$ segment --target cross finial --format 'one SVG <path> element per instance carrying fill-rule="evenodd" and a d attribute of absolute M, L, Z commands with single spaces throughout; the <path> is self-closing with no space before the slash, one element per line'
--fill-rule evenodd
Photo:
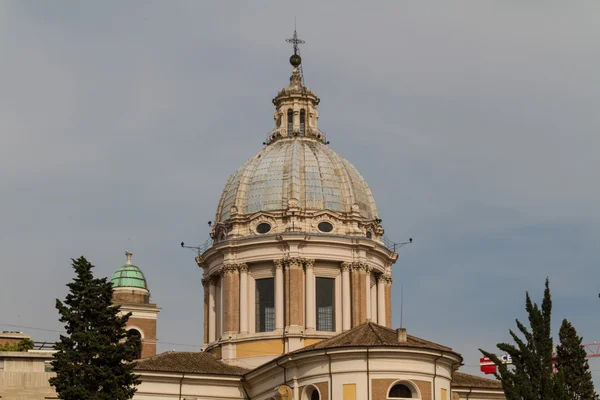
<path fill-rule="evenodd" d="M 286 39 L 286 42 L 291 43 L 293 44 L 294 54 L 295 55 L 297 55 L 298 51 L 298 45 L 306 43 L 305 42 L 305 41 L 301 39 L 299 39 L 297 33 L 296 29 L 295 28 L 292 38 L 290 38 Z"/>

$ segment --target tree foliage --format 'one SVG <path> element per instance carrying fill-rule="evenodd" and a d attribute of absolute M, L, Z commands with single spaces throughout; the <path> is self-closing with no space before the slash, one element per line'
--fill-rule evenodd
<path fill-rule="evenodd" d="M 64 323 L 67 334 L 60 336 L 60 340 L 55 347 L 56 351 L 52 364 L 57 376 L 50 379 L 50 384 L 55 387 L 60 399 L 67 400 L 126 400 L 132 398 L 140 381 L 133 372 L 139 341 L 127 335 L 125 328 L 129 315 L 118 316 L 119 307 L 112 305 L 113 284 L 105 278 L 95 279 L 92 272 L 93 265 L 83 257 L 73 260 L 73 266 L 76 275 L 72 282 L 67 284 L 70 290 L 65 299 L 64 303 L 57 299 L 56 306 L 60 315 L 59 320 Z"/>
<path fill-rule="evenodd" d="M 560 345 L 557 346 L 557 367 L 563 376 L 564 382 L 564 390 L 565 398 L 572 400 L 595 400 L 600 399 L 595 392 L 591 373 L 586 356 L 585 350 L 582 346 L 582 338 L 578 336 L 576 330 L 571 323 L 564 319 L 559 332 Z"/>
<path fill-rule="evenodd" d="M 521 336 L 517 335 L 513 330 L 508 330 L 515 344 L 501 343 L 497 345 L 498 349 L 508 354 L 512 360 L 512 365 L 505 364 L 496 356 L 480 349 L 483 354 L 491 359 L 497 366 L 496 376 L 501 382 L 507 400 L 574 400 L 583 399 L 596 400 L 595 394 L 589 397 L 594 390 L 590 374 L 587 380 L 589 370 L 585 356 L 585 352 L 581 347 L 581 339 L 577 337 L 574 329 L 570 330 L 571 324 L 563 322 L 564 332 L 560 337 L 561 343 L 559 348 L 563 355 L 562 361 L 557 362 L 559 366 L 558 373 L 554 373 L 553 360 L 553 343 L 551 329 L 551 319 L 552 303 L 549 286 L 549 280 L 546 279 L 543 299 L 541 307 L 532 301 L 527 291 L 526 296 L 526 311 L 528 315 L 529 329 L 517 319 L 516 324 Z M 575 389 L 585 388 L 585 397 L 572 397 Z M 581 384 L 574 387 L 568 381 L 574 377 L 581 377 Z M 575 345 L 575 338 L 579 339 Z M 569 343 L 565 342 L 568 336 Z M 573 348 L 579 349 L 577 353 Z"/>

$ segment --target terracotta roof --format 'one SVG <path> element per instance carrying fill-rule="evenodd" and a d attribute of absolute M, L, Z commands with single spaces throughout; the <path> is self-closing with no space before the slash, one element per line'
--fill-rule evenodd
<path fill-rule="evenodd" d="M 497 389 L 502 389 L 502 385 L 500 381 L 495 379 L 490 379 L 481 377 L 458 372 L 455 372 L 453 375 L 452 387 L 455 388 L 461 387 L 474 388 Z"/>
<path fill-rule="evenodd" d="M 210 353 L 204 352 L 176 352 L 172 351 L 163 353 L 138 361 L 135 370 L 138 371 L 148 371 L 203 374 L 220 375 L 230 375 L 241 376 L 250 371 L 244 368 L 228 365 L 220 361 Z"/>
<path fill-rule="evenodd" d="M 451 348 L 429 341 L 411 335 L 407 335 L 407 341 L 402 343 L 397 342 L 397 334 L 395 330 L 370 322 L 357 326 L 347 331 L 322 341 L 295 351 L 294 353 L 300 353 L 313 350 L 343 347 L 384 346 L 407 347 L 412 347 L 453 352 Z"/>

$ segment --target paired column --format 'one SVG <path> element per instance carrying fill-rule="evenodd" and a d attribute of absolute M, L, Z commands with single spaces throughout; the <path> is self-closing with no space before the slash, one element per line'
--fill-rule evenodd
<path fill-rule="evenodd" d="M 341 264 L 342 286 L 342 330 L 345 331 L 350 329 L 351 325 L 351 310 L 350 279 L 349 275 L 349 271 L 351 267 L 351 263 L 344 262 Z"/>
<path fill-rule="evenodd" d="M 216 330 L 217 332 L 216 325 L 216 277 L 210 277 L 209 288 L 208 311 L 208 324 L 209 328 L 208 335 L 208 339 L 209 343 L 215 342 Z"/>
<path fill-rule="evenodd" d="M 239 296 L 240 296 L 239 306 L 240 326 L 240 333 L 248 333 L 248 272 L 248 268 L 247 264 L 239 264 L 238 268 L 239 270 L 240 278 L 239 282 L 240 288 Z"/>
<path fill-rule="evenodd" d="M 281 332 L 284 328 L 284 295 L 283 291 L 284 287 L 283 272 L 283 260 L 274 260 L 275 268 L 275 329 Z"/>
<path fill-rule="evenodd" d="M 366 305 L 366 321 L 370 321 L 372 320 L 371 309 L 371 274 L 372 268 L 368 266 L 367 266 L 365 270 L 366 271 L 364 289 L 365 287 Z"/>
<path fill-rule="evenodd" d="M 204 302 L 203 300 L 204 306 L 203 308 L 204 312 L 204 336 L 203 340 L 204 344 L 209 343 L 209 333 L 212 329 L 212 325 L 210 325 L 209 320 L 210 307 L 209 306 L 209 292 L 210 278 L 206 277 L 202 279 Z"/>
<path fill-rule="evenodd" d="M 377 276 L 377 324 L 384 325 L 386 321 L 386 317 L 385 290 L 384 285 L 385 287 L 384 277 L 383 273 Z"/>
<path fill-rule="evenodd" d="M 306 289 L 306 330 L 312 330 L 316 329 L 315 320 L 316 307 L 315 306 L 315 281 L 313 268 L 314 266 L 314 260 L 310 259 L 305 260 L 305 277 L 306 281 L 305 285 Z"/>
<path fill-rule="evenodd" d="M 374 278 L 370 278 L 369 287 L 370 291 L 371 313 L 371 318 L 372 322 L 379 323 L 378 321 L 377 308 L 377 290 L 376 281 Z"/>

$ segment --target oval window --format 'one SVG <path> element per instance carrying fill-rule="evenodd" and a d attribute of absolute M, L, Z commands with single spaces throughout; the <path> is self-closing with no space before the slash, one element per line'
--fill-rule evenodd
<path fill-rule="evenodd" d="M 258 233 L 263 234 L 268 233 L 271 229 L 271 225 L 267 223 L 261 223 L 257 225 L 256 230 Z"/>
<path fill-rule="evenodd" d="M 318 229 L 322 232 L 323 232 L 327 233 L 332 231 L 333 230 L 333 226 L 331 223 L 327 222 L 320 222 L 318 225 Z"/>

